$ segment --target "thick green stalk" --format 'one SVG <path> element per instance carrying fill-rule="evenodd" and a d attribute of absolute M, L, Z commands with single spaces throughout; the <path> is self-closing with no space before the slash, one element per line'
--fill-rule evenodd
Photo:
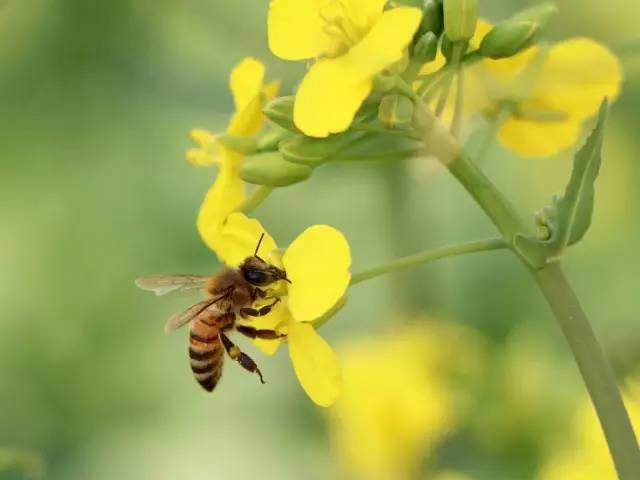
<path fill-rule="evenodd" d="M 554 313 L 561 327 L 573 353 L 580 371 L 595 407 L 620 479 L 631 480 L 640 478 L 640 453 L 635 435 L 618 388 L 614 374 L 603 352 L 587 317 L 558 263 L 553 263 L 541 270 L 531 271 L 542 292 Z"/>
<path fill-rule="evenodd" d="M 503 249 L 507 248 L 507 245 L 502 238 L 491 238 L 488 239 L 452 245 L 432 250 L 428 250 L 411 255 L 399 258 L 390 262 L 371 269 L 354 274 L 351 279 L 350 286 L 390 273 L 433 261 L 449 257 L 471 253 Z"/>

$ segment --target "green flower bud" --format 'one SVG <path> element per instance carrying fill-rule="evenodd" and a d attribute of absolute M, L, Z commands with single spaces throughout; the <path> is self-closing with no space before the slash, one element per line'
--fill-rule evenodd
<path fill-rule="evenodd" d="M 557 5 L 553 2 L 545 2 L 526 9 L 511 17 L 510 20 L 526 20 L 536 22 L 539 26 L 539 28 L 545 28 L 553 15 L 557 13 L 558 9 Z"/>
<path fill-rule="evenodd" d="M 444 27 L 443 20 L 443 7 L 441 1 L 433 0 L 425 0 L 423 8 L 423 15 L 419 32 L 431 32 L 438 36 L 441 34 Z"/>
<path fill-rule="evenodd" d="M 414 110 L 413 102 L 408 98 L 402 95 L 396 94 L 393 94 L 384 96 L 381 101 L 378 112 L 378 117 L 381 123 L 386 126 L 391 128 L 406 127 L 411 124 Z"/>
<path fill-rule="evenodd" d="M 495 25 L 493 28 L 483 39 L 480 46 L 480 54 L 486 57 L 496 59 L 509 57 L 514 55 L 532 44 L 539 29 L 539 23 L 528 20 L 508 20 Z"/>
<path fill-rule="evenodd" d="M 264 107 L 263 112 L 267 118 L 276 124 L 290 131 L 299 132 L 293 121 L 293 113 L 295 97 L 293 96 L 286 96 L 277 98 L 270 102 Z"/>
<path fill-rule="evenodd" d="M 250 154 L 255 152 L 257 147 L 255 139 L 238 136 L 230 135 L 225 133 L 217 136 L 218 141 L 225 147 L 231 150 L 245 154 Z"/>
<path fill-rule="evenodd" d="M 387 134 L 375 132 L 371 132 L 365 134 L 335 155 L 331 157 L 331 161 L 347 162 L 354 161 L 381 160 L 401 160 L 416 154 L 423 146 L 422 142 Z"/>
<path fill-rule="evenodd" d="M 420 37 L 414 48 L 414 57 L 417 62 L 422 63 L 431 62 L 436 56 L 438 45 L 438 37 L 433 32 L 429 31 Z"/>
<path fill-rule="evenodd" d="M 249 183 L 277 187 L 286 186 L 306 180 L 310 175 L 312 170 L 309 166 L 300 165 L 288 162 L 278 152 L 269 152 L 248 157 L 241 163 L 239 174 L 240 178 Z"/>
<path fill-rule="evenodd" d="M 397 82 L 395 77 L 388 74 L 382 73 L 374 76 L 374 90 L 381 92 L 386 92 L 391 90 L 396 87 Z"/>
<path fill-rule="evenodd" d="M 469 42 L 465 41 L 455 44 L 445 35 L 442 39 L 441 46 L 441 51 L 443 55 L 448 61 L 452 60 L 453 53 L 455 49 L 454 47 L 458 47 L 458 52 L 466 52 L 468 48 L 468 43 Z"/>
<path fill-rule="evenodd" d="M 448 38 L 454 43 L 465 41 L 471 39 L 474 34 L 478 17 L 477 8 L 477 0 L 444 0 L 443 7 L 445 32 Z"/>
<path fill-rule="evenodd" d="M 349 131 L 339 134 L 330 136 L 326 138 L 313 138 L 300 135 L 282 142 L 279 148 L 281 154 L 287 161 L 302 165 L 315 166 L 325 161 L 333 155 L 343 149 L 363 135 L 362 132 Z"/>

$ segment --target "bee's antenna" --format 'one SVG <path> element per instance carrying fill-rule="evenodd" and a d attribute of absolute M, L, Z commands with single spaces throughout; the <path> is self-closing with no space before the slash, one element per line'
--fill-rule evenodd
<path fill-rule="evenodd" d="M 263 239 L 265 235 L 264 231 L 261 235 L 255 250 L 254 255 L 255 257 L 259 258 L 258 256 L 258 252 Z"/>

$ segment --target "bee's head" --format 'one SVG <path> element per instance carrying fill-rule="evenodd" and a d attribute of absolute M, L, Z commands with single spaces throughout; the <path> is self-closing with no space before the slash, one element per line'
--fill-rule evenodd
<path fill-rule="evenodd" d="M 246 281 L 255 286 L 263 287 L 271 284 L 277 281 L 282 280 L 292 283 L 287 277 L 285 271 L 273 265 L 268 263 L 258 256 L 258 251 L 264 235 L 263 233 L 259 240 L 253 256 L 246 258 L 240 267 L 243 275 Z"/>
<path fill-rule="evenodd" d="M 286 276 L 286 272 L 283 270 L 273 265 L 266 262 L 259 257 L 255 255 L 244 260 L 240 268 L 245 279 L 254 286 L 263 287 L 280 280 L 284 280 L 290 283 Z"/>

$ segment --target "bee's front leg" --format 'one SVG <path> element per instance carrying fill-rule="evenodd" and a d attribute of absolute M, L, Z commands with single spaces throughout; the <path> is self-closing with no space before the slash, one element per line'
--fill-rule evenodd
<path fill-rule="evenodd" d="M 258 317 L 263 316 L 268 314 L 272 309 L 280 300 L 279 298 L 275 298 L 273 302 L 258 309 L 247 307 L 241 308 L 239 311 L 240 315 L 244 318 L 248 316 L 254 317 Z"/>

